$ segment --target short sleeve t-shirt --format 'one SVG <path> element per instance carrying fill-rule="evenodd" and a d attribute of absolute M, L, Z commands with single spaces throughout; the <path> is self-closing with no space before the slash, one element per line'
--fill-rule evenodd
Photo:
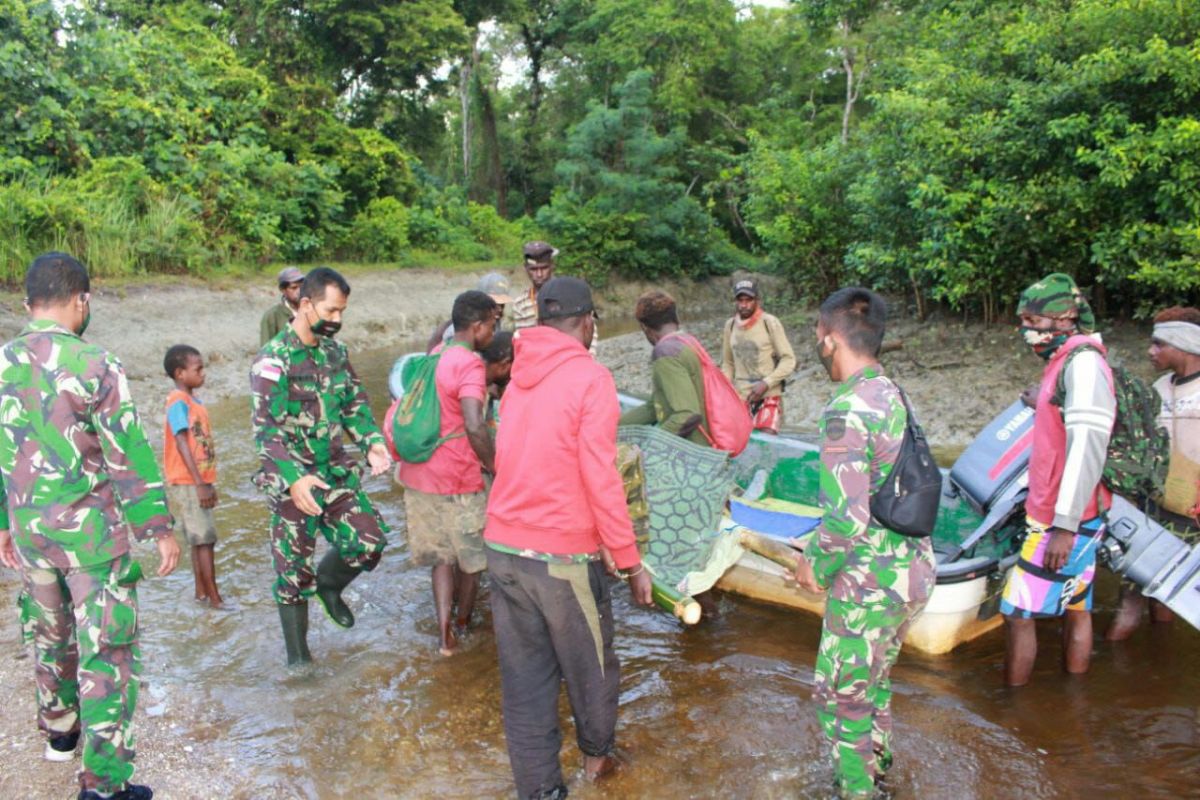
<path fill-rule="evenodd" d="M 440 436 L 457 435 L 437 448 L 429 460 L 420 464 L 401 462 L 398 476 L 401 483 L 407 487 L 421 492 L 444 495 L 465 494 L 483 491 L 484 485 L 480 462 L 465 434 L 465 423 L 461 405 L 462 399 L 475 399 L 483 403 L 486 397 L 486 370 L 482 357 L 466 347 L 453 345 L 442 350 L 435 374 L 435 381 L 440 407 Z"/>
<path fill-rule="evenodd" d="M 169 394 L 166 401 L 166 416 L 164 452 L 164 469 L 166 482 L 171 485 L 193 485 L 194 481 L 177 447 L 175 435 L 181 432 L 188 432 L 187 443 L 203 483 L 214 483 L 216 479 L 216 461 L 208 411 L 198 399 L 176 388 Z"/>
<path fill-rule="evenodd" d="M 1182 381 L 1176 381 L 1171 373 L 1161 377 L 1154 385 L 1163 401 L 1158 418 L 1159 424 L 1166 428 L 1171 438 L 1171 451 L 1163 504 L 1168 511 L 1183 516 L 1190 516 L 1193 508 L 1200 504 L 1200 374 L 1190 376 Z"/>

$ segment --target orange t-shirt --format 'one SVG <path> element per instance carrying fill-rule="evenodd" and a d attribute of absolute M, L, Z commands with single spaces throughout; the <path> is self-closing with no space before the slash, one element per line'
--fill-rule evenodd
<path fill-rule="evenodd" d="M 176 389 L 169 394 L 166 400 L 164 463 L 166 482 L 172 485 L 194 485 L 194 481 L 179 451 L 175 439 L 177 432 L 188 431 L 187 442 L 203 483 L 214 483 L 216 479 L 216 462 L 208 411 L 200 401 L 182 390 Z"/>

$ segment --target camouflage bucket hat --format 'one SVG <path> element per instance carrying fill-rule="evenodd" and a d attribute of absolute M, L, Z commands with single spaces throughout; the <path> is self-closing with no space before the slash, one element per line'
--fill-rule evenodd
<path fill-rule="evenodd" d="M 1030 286 L 1021 294 L 1017 313 L 1028 313 L 1051 317 L 1062 317 L 1075 313 L 1078 318 L 1078 327 L 1082 332 L 1089 333 L 1095 330 L 1095 319 L 1092 309 L 1072 277 L 1064 273 L 1052 273 Z"/>

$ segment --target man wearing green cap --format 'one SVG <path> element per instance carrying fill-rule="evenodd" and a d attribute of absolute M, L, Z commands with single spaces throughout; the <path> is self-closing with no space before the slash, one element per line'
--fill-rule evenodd
<path fill-rule="evenodd" d="M 1116 412 L 1113 378 L 1090 306 L 1070 276 L 1055 272 L 1024 290 L 1018 308 L 1023 339 L 1046 363 L 1036 398 L 1026 515 L 1027 534 L 1018 559 L 1005 584 L 1001 606 L 1007 625 L 1006 684 L 1023 686 L 1030 678 L 1037 651 L 1035 620 L 1064 616 L 1064 668 L 1077 675 L 1088 670 L 1093 639 L 1091 613 L 1096 547 L 1104 532 L 1104 514 L 1111 505 L 1111 493 L 1100 481 Z"/>

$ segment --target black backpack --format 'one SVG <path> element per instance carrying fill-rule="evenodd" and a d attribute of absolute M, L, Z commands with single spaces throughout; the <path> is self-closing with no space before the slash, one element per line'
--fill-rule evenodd
<path fill-rule="evenodd" d="M 935 528 L 942 491 L 942 474 L 930 450 L 922 429 L 915 419 L 912 408 L 903 390 L 896 385 L 906 409 L 906 428 L 898 456 L 884 484 L 870 499 L 870 511 L 875 523 L 904 536 L 915 538 L 929 537 Z"/>

